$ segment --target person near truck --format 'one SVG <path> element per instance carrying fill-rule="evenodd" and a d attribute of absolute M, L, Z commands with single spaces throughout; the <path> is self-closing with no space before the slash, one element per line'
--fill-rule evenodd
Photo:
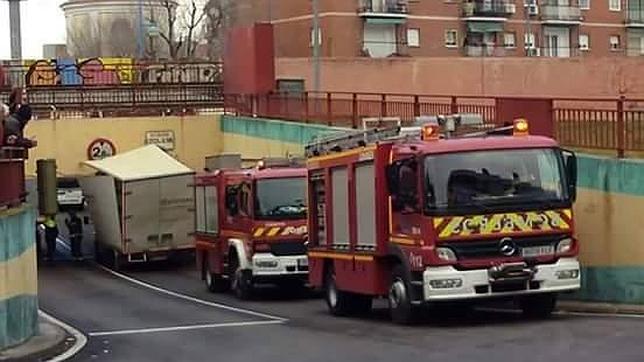
<path fill-rule="evenodd" d="M 4 144 L 7 146 L 31 148 L 36 146 L 37 142 L 35 140 L 31 140 L 24 137 L 24 130 L 27 124 L 32 119 L 32 114 L 31 107 L 27 105 L 23 105 L 14 113 L 10 114 L 4 121 L 4 134 L 5 140 Z"/>
<path fill-rule="evenodd" d="M 83 223 L 79 216 L 73 211 L 69 211 L 69 217 L 65 219 L 65 223 L 69 232 L 69 237 L 70 237 L 72 257 L 77 261 L 82 259 L 82 249 L 83 227 Z"/>
<path fill-rule="evenodd" d="M 50 216 L 46 218 L 44 223 L 45 229 L 45 238 L 47 249 L 46 257 L 45 260 L 53 260 L 55 254 L 56 248 L 56 243 L 59 232 L 56 221 L 53 217 Z"/>

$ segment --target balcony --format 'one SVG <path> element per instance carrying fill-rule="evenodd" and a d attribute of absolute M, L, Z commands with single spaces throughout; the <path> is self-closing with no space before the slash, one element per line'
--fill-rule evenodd
<path fill-rule="evenodd" d="M 464 48 L 464 52 L 465 56 L 470 57 L 502 57 L 508 55 L 508 50 L 504 47 L 496 45 L 487 45 L 484 44 L 480 45 L 466 45 Z"/>
<path fill-rule="evenodd" d="M 644 8 L 640 9 L 627 9 L 627 14 L 626 25 L 630 27 L 640 27 L 644 28 Z"/>
<path fill-rule="evenodd" d="M 513 0 L 470 0 L 463 3 L 463 17 L 469 19 L 481 21 L 481 20 L 488 19 L 494 21 L 500 20 L 509 17 L 516 12 L 516 6 Z"/>
<path fill-rule="evenodd" d="M 394 24 L 404 23 L 408 15 L 408 4 L 406 0 L 363 0 L 359 9 L 358 10 L 358 15 L 363 18 L 369 23 Z"/>
<path fill-rule="evenodd" d="M 570 3 L 567 1 L 556 1 L 546 1 L 540 6 L 541 18 L 542 22 L 546 24 L 575 25 L 581 23 L 582 19 L 581 10 L 577 4 Z"/>

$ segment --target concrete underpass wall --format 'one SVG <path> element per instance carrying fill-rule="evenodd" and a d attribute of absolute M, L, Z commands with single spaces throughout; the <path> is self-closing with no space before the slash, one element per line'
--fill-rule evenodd
<path fill-rule="evenodd" d="M 302 155 L 304 145 L 313 139 L 316 135 L 336 132 L 339 129 L 323 126 L 248 117 L 223 116 L 221 122 L 221 131 L 223 135 L 223 151 L 227 153 L 241 153 L 244 158 L 281 157 L 291 155 Z"/>
<path fill-rule="evenodd" d="M 145 145 L 146 133 L 152 131 L 172 131 L 174 135 L 174 150 L 170 151 L 182 162 L 197 171 L 204 167 L 204 157 L 220 153 L 223 149 L 219 115 L 207 116 L 165 117 L 108 118 L 70 119 L 51 120 L 47 119 L 35 120 L 29 123 L 26 132 L 29 137 L 35 137 L 38 142 L 38 147 L 30 151 L 30 158 L 26 165 L 27 176 L 35 176 L 35 160 L 43 158 L 56 158 L 59 175 L 80 175 L 90 173 L 91 169 L 81 166 L 81 162 L 88 159 L 88 147 L 92 141 L 101 138 L 110 140 L 115 146 L 117 154 Z"/>
<path fill-rule="evenodd" d="M 579 160 L 578 200 L 575 206 L 575 212 L 577 236 L 581 243 L 580 259 L 584 267 L 581 292 L 575 296 L 580 299 L 598 301 L 644 304 L 644 162 L 639 161 L 581 156 Z"/>
<path fill-rule="evenodd" d="M 28 207 L 0 211 L 0 350 L 13 345 L 20 344 L 37 333 L 38 321 L 37 275 L 35 237 L 35 211 Z"/>

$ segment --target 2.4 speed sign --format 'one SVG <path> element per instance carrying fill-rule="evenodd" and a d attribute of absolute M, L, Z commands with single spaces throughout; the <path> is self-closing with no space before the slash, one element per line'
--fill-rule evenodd
<path fill-rule="evenodd" d="M 89 160 L 99 160 L 108 157 L 110 157 L 116 154 L 116 149 L 113 143 L 109 140 L 103 138 L 99 138 L 91 142 L 88 147 L 87 151 Z"/>

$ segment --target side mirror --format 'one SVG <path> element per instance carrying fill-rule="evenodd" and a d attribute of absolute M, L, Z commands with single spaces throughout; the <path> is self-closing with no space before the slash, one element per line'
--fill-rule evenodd
<path fill-rule="evenodd" d="M 565 164 L 567 185 L 568 193 L 570 200 L 574 202 L 576 199 L 576 194 L 577 172 L 577 159 L 575 153 L 571 151 L 563 150 L 563 155 Z"/>
<path fill-rule="evenodd" d="M 389 195 L 396 195 L 398 188 L 398 180 L 400 167 L 400 163 L 395 163 L 390 165 L 386 168 L 387 186 L 388 191 Z"/>
<path fill-rule="evenodd" d="M 226 208 L 228 209 L 231 216 L 235 216 L 237 215 L 239 211 L 238 198 L 238 189 L 236 188 L 228 191 L 226 195 Z"/>

